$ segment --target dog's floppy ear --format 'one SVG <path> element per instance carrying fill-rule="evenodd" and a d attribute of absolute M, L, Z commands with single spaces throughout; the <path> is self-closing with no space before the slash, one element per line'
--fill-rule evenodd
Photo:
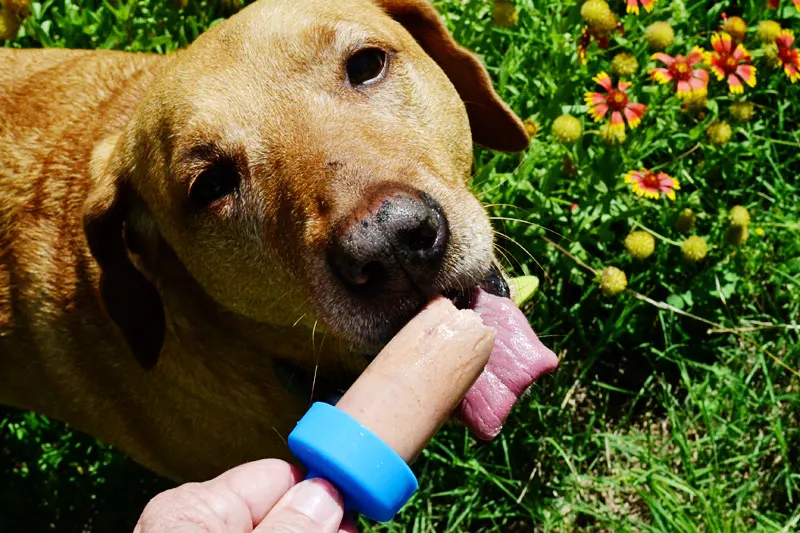
<path fill-rule="evenodd" d="M 487 72 L 476 56 L 456 43 L 442 22 L 437 12 L 427 0 L 372 0 L 406 28 L 428 54 L 442 69 L 452 82 L 466 106 L 474 142 L 489 149 L 510 152 L 521 151 L 529 145 L 530 139 L 522 122 L 497 94 L 494 90 Z"/>
<path fill-rule="evenodd" d="M 95 151 L 92 163 L 93 185 L 84 207 L 83 223 L 89 249 L 101 268 L 100 295 L 106 312 L 120 330 L 135 357 L 144 368 L 151 369 L 157 362 L 165 336 L 165 316 L 162 301 L 157 290 L 131 262 L 125 242 L 126 219 L 132 202 L 133 193 L 125 175 L 112 163 L 113 139 L 100 145 Z"/>

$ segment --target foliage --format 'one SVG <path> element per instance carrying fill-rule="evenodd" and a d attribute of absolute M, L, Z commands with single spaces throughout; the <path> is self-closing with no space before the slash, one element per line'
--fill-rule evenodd
<path fill-rule="evenodd" d="M 714 2 L 662 0 L 636 14 L 626 14 L 625 1 L 609 2 L 621 30 L 584 29 L 579 1 L 515 0 L 516 13 L 485 0 L 446 0 L 436 3 L 457 40 L 477 53 L 490 69 L 500 93 L 537 134 L 523 155 L 500 154 L 477 149 L 473 187 L 491 211 L 498 234 L 497 249 L 511 275 L 540 275 L 542 286 L 528 309 L 539 334 L 562 357 L 559 371 L 539 382 L 515 411 L 502 435 L 492 444 L 477 444 L 462 427 L 444 429 L 414 466 L 421 477 L 421 490 L 394 523 L 370 527 L 377 531 L 772 531 L 800 530 L 800 331 L 800 197 L 796 177 L 800 171 L 800 86 L 774 65 L 775 50 L 757 40 L 758 23 L 769 18 L 800 33 L 800 12 L 787 0 L 768 10 L 766 1 Z M 129 528 L 147 497 L 166 485 L 106 448 L 41 417 L 9 411 L 0 427 L 1 471 L 0 520 L 28 516 L 25 531 L 55 528 L 78 532 L 85 523 L 99 531 Z M 229 2 L 189 2 L 183 10 L 157 0 L 84 1 L 52 0 L 34 3 L 13 46 L 61 46 L 167 52 L 189 43 L 204 29 L 237 8 Z M 711 52 L 711 36 L 723 26 L 723 17 L 740 16 L 747 25 L 743 42 L 757 71 L 757 83 L 737 95 L 704 64 L 696 67 L 710 72 L 706 94 L 677 97 L 674 84 L 653 81 L 647 71 L 665 65 L 651 58 L 645 28 L 666 20 L 675 33 L 665 53 L 687 56 L 695 45 Z M 612 70 L 612 57 L 623 52 L 633 55 L 639 66 L 626 93 L 648 107 L 638 127 L 610 136 L 607 118 L 591 123 L 584 93 L 601 90 L 592 78 Z M 673 202 L 663 195 L 654 200 L 634 195 L 623 176 L 644 169 L 665 173 L 680 183 Z M 583 134 L 574 144 L 557 143 L 550 130 L 554 119 L 566 114 L 581 118 Z M 601 295 L 597 273 L 610 265 L 627 273 L 627 290 L 612 298 Z M 625 236 L 638 229 L 656 238 L 654 253 L 636 261 L 625 251 Z M 708 243 L 707 256 L 695 262 L 685 261 L 681 245 L 692 234 Z M 748 226 L 732 241 L 729 212 L 736 205 L 748 209 Z M 676 221 L 687 207 L 697 217 L 687 236 L 676 229 Z M 729 139 L 706 134 L 724 120 L 731 127 Z M 752 116 L 741 112 L 744 100 L 753 104 Z"/>

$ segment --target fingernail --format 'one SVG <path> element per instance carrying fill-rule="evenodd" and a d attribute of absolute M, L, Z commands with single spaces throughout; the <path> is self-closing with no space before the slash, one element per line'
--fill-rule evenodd
<path fill-rule="evenodd" d="M 288 505 L 317 523 L 324 524 L 340 513 L 341 503 L 340 505 L 338 493 L 328 482 L 320 479 L 313 479 L 303 481 L 297 486 Z"/>

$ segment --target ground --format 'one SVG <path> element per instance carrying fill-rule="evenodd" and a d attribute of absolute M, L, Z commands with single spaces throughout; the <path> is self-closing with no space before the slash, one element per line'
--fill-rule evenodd
<path fill-rule="evenodd" d="M 483 0 L 447 0 L 435 2 L 458 41 L 477 52 L 490 70 L 500 93 L 536 133 L 529 149 L 521 155 L 502 155 L 477 149 L 473 187 L 492 214 L 497 232 L 497 249 L 511 275 L 534 274 L 542 279 L 540 290 L 525 308 L 535 328 L 562 359 L 558 372 L 540 381 L 514 412 L 503 434 L 492 444 L 476 443 L 460 425 L 446 427 L 414 466 L 421 480 L 420 490 L 394 523 L 379 526 L 362 523 L 363 530 L 432 532 L 635 531 L 800 531 L 800 196 L 796 177 L 800 170 L 800 85 L 789 78 L 792 48 L 763 42 L 768 32 L 758 22 L 771 19 L 800 33 L 800 13 L 791 0 L 729 2 L 674 1 L 641 2 L 640 14 L 626 14 L 626 2 L 518 0 L 512 3 Z M 4 411 L 0 415 L 0 531 L 36 531 L 129 530 L 148 497 L 168 485 L 107 448 L 56 423 L 32 414 Z M 202 29 L 237 9 L 237 2 L 85 1 L 51 0 L 32 3 L 11 46 L 66 46 L 167 52 L 190 42 Z M 708 53 L 694 68 L 708 71 L 707 89 L 678 97 L 676 82 L 649 71 L 667 66 L 651 53 L 663 46 L 671 59 L 699 46 Z M 615 90 L 620 75 L 632 84 L 623 91 L 626 102 L 646 104 L 610 130 L 615 102 L 597 123 L 606 95 L 599 73 L 609 72 Z M 714 70 L 728 65 L 712 45 L 725 46 L 724 36 L 712 37 L 723 26 L 730 32 L 732 54 L 738 38 L 749 53 L 736 55 L 734 78 L 718 80 Z M 625 246 L 626 237 L 636 229 L 654 237 L 640 237 Z M 599 275 L 609 265 L 626 274 Z"/>

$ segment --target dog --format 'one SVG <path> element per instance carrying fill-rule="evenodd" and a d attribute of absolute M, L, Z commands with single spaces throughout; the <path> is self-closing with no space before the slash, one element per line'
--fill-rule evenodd
<path fill-rule="evenodd" d="M 157 473 L 179 481 L 207 479 L 235 465 L 261 457 L 290 458 L 284 439 L 311 401 L 345 389 L 392 336 L 432 298 L 442 293 L 468 306 L 476 287 L 507 297 L 508 286 L 494 265 L 492 229 L 481 203 L 469 192 L 473 144 L 509 153 L 524 150 L 530 142 L 522 122 L 497 95 L 480 60 L 455 42 L 427 0 L 260 0 L 205 33 L 185 49 L 166 56 L 108 51 L 0 49 L 0 403 L 49 415 L 114 446 Z"/>

